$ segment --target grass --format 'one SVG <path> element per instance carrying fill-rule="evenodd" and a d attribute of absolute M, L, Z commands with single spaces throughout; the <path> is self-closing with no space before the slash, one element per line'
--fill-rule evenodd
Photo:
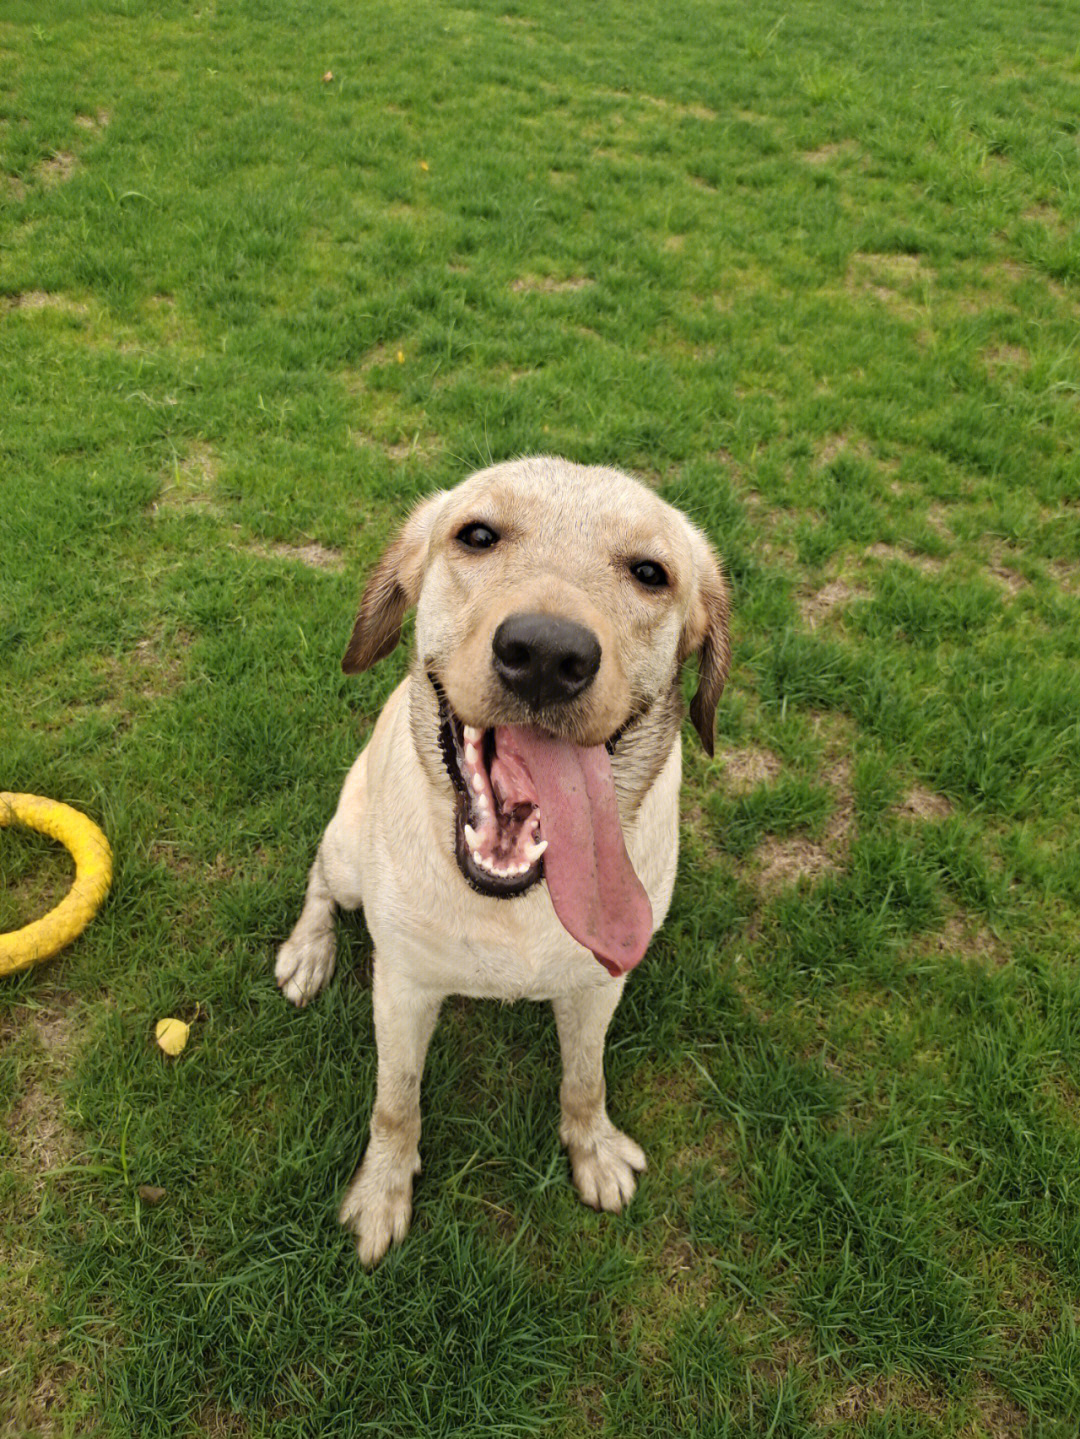
<path fill-rule="evenodd" d="M 0 26 L 0 618 L 2 784 L 76 802 L 110 833 L 118 867 L 108 906 L 62 958 L 0 985 L 0 1428 L 2 1436 L 672 1435 L 1073 1438 L 1080 1406 L 1080 864 L 1074 839 L 1080 788 L 1080 377 L 1080 55 L 1069 5 L 804 6 L 487 4 L 206 4 L 8 0 Z M 356 681 L 337 670 L 362 576 L 413 498 L 489 460 L 542 450 L 636 469 L 707 528 L 726 558 L 735 593 L 735 663 L 712 763 L 689 745 L 680 882 L 671 916 L 618 1012 L 607 1065 L 612 1113 L 648 1150 L 651 1167 L 627 1216 L 601 1219 L 577 1203 L 557 1141 L 556 1036 L 545 1008 L 448 1005 L 425 1080 L 425 1164 L 411 1240 L 368 1277 L 335 1222 L 335 1201 L 361 1152 L 373 1086 L 368 939 L 360 921 L 344 925 L 336 984 L 303 1015 L 289 1011 L 271 984 L 271 955 L 297 914 L 306 865 L 349 762 L 407 661 L 401 652 Z M 33 835 L 0 834 L 0 925 L 24 924 L 66 886 L 66 858 Z M 151 1044 L 154 1020 L 169 1013 L 194 1021 L 188 1051 L 168 1064 Z"/>

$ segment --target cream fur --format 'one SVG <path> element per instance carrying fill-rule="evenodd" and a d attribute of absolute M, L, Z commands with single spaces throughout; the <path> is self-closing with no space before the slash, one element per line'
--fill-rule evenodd
<path fill-rule="evenodd" d="M 522 720 L 490 669 L 490 636 L 501 617 L 527 605 L 581 619 L 602 636 L 604 659 L 594 685 L 567 707 L 567 737 L 595 745 L 636 714 L 640 717 L 617 745 L 613 767 L 626 848 L 652 903 L 655 929 L 667 914 L 676 872 L 681 758 L 677 672 L 687 648 L 701 651 L 708 729 L 727 663 L 726 594 L 715 557 L 698 531 L 645 487 L 616 471 L 584 470 L 560 460 L 528 460 L 495 467 L 426 502 L 412 517 L 369 583 L 345 667 L 364 666 L 391 648 L 406 607 L 417 602 L 417 664 L 385 705 L 367 745 L 349 772 L 311 872 L 303 913 L 278 955 L 275 978 L 290 1001 L 303 1006 L 330 980 L 334 967 L 334 910 L 362 908 L 374 943 L 374 1009 L 379 1071 L 368 1149 L 341 1206 L 341 1220 L 355 1231 L 362 1263 L 373 1265 L 410 1226 L 413 1178 L 419 1171 L 420 1083 L 428 1044 L 445 996 L 552 1001 L 563 1060 L 561 1135 L 581 1197 L 595 1207 L 616 1211 L 631 1199 L 646 1157 L 607 1117 L 603 1081 L 603 1038 L 627 979 L 614 979 L 558 923 L 544 882 L 512 900 L 487 897 L 469 888 L 454 859 L 452 788 L 436 746 L 437 708 L 428 674 L 437 672 L 460 719 L 485 727 Z M 502 554 L 463 555 L 453 536 L 469 518 L 493 523 L 506 538 Z M 661 556 L 673 581 L 666 595 L 643 595 L 627 575 L 625 558 Z"/>

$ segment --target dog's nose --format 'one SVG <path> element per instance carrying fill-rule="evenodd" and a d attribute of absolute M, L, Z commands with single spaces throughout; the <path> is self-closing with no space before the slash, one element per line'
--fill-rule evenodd
<path fill-rule="evenodd" d="M 509 689 L 531 706 L 540 707 L 573 699 L 592 682 L 600 666 L 601 647 L 595 633 L 572 620 L 545 613 L 520 613 L 509 616 L 496 629 L 492 643 L 494 668 Z"/>

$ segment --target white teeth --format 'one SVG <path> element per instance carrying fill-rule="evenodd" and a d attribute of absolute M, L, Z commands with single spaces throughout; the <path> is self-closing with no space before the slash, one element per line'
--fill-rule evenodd
<path fill-rule="evenodd" d="M 518 865 L 515 872 L 519 875 L 526 874 L 531 867 L 531 864 L 527 862 L 523 862 Z"/>
<path fill-rule="evenodd" d="M 548 846 L 548 840 L 541 840 L 536 843 L 525 846 L 524 853 L 530 865 L 538 860 L 544 853 Z"/>
<path fill-rule="evenodd" d="M 478 764 L 479 758 L 479 751 L 473 744 L 467 743 L 465 747 L 465 756 L 468 763 L 474 767 Z"/>
<path fill-rule="evenodd" d="M 490 809 L 486 794 L 482 793 L 477 796 L 477 806 L 481 819 L 487 818 L 490 812 Z"/>
<path fill-rule="evenodd" d="M 483 730 L 472 726 L 464 725 L 463 730 L 464 737 L 467 742 L 475 745 L 479 743 L 482 737 Z"/>
<path fill-rule="evenodd" d="M 480 839 L 478 835 L 471 825 L 465 824 L 463 828 L 463 833 L 465 841 L 470 851 L 477 851 L 480 843 Z"/>
<path fill-rule="evenodd" d="M 474 773 L 471 777 L 471 786 L 474 792 L 478 795 L 482 795 L 484 791 L 484 782 L 482 776 L 478 773 Z"/>
<path fill-rule="evenodd" d="M 482 867 L 486 867 L 479 848 L 473 848 L 471 852 L 473 860 L 476 864 Z"/>

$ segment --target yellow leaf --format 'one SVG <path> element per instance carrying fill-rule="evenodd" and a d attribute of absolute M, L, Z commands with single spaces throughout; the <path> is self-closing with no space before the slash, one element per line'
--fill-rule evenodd
<path fill-rule="evenodd" d="M 420 168 L 425 172 L 429 170 L 429 166 L 426 161 L 420 160 Z"/>
<path fill-rule="evenodd" d="M 174 1057 L 180 1054 L 187 1044 L 191 1026 L 184 1021 L 174 1018 L 164 1018 L 158 1022 L 155 1028 L 155 1035 L 157 1043 L 166 1054 Z"/>
<path fill-rule="evenodd" d="M 403 350 L 398 350 L 396 356 L 397 363 L 401 364 L 404 363 L 405 357 Z"/>

